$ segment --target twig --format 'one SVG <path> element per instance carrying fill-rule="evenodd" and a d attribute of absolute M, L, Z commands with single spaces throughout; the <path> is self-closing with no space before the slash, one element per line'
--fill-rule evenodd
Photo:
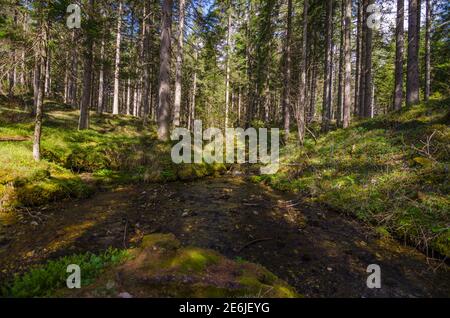
<path fill-rule="evenodd" d="M 285 204 L 287 205 L 284 207 L 289 208 L 294 207 L 299 205 L 303 202 L 299 201 L 298 202 L 289 204 Z"/>
<path fill-rule="evenodd" d="M 273 238 L 263 238 L 259 239 L 256 239 L 252 241 L 251 241 L 243 246 L 238 250 L 238 253 L 243 252 L 241 251 L 248 247 L 256 243 L 262 242 L 265 241 L 273 240 Z"/>
<path fill-rule="evenodd" d="M 123 243 L 125 249 L 127 248 L 126 245 L 126 239 L 127 231 L 128 219 L 126 219 L 126 222 L 124 228 Z"/>
<path fill-rule="evenodd" d="M 317 142 L 317 138 L 316 137 L 310 129 L 305 125 L 305 129 L 309 132 L 314 139 L 315 141 L 316 144 Z"/>
<path fill-rule="evenodd" d="M 29 214 L 28 215 L 33 218 L 37 218 L 39 221 L 40 222 L 42 223 L 42 219 L 37 215 L 32 214 L 27 207 L 26 209 L 25 207 L 25 211 Z"/>

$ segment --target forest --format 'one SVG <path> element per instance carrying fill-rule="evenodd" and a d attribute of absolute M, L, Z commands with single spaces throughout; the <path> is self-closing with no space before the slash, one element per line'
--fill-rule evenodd
<path fill-rule="evenodd" d="M 450 89 L 449 2 L 443 0 L 0 0 L 0 298 L 56 297 L 61 298 L 209 298 L 450 297 L 450 181 Z"/>

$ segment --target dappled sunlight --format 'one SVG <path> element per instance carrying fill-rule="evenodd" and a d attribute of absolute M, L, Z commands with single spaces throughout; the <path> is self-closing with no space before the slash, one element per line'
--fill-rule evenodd
<path fill-rule="evenodd" d="M 52 241 L 44 248 L 50 253 L 67 248 L 73 244 L 75 240 L 79 238 L 100 221 L 101 221 L 101 216 L 98 221 L 89 220 L 78 224 L 71 225 L 59 230 L 54 234 L 58 237 Z"/>

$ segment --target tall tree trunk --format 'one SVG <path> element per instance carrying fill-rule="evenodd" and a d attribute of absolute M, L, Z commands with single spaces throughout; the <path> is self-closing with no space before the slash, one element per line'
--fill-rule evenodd
<path fill-rule="evenodd" d="M 290 109 L 291 79 L 291 45 L 292 23 L 292 0 L 288 0 L 287 26 L 286 30 L 284 66 L 284 79 L 282 97 L 282 106 L 284 129 L 284 140 L 286 143 L 289 137 L 290 129 Z"/>
<path fill-rule="evenodd" d="M 336 122 L 338 127 L 342 127 L 343 105 L 343 93 L 344 69 L 343 71 L 344 65 L 344 12 L 345 0 L 341 0 L 341 8 L 340 31 L 340 40 L 339 53 L 338 86 L 337 98 L 336 117 Z"/>
<path fill-rule="evenodd" d="M 399 110 L 402 108 L 403 98 L 403 72 L 404 50 L 404 0 L 397 0 L 397 7 L 396 30 L 396 48 L 395 71 L 395 78 L 394 101 L 394 110 Z"/>
<path fill-rule="evenodd" d="M 77 95 L 78 73 L 78 53 L 77 46 L 73 46 L 72 57 L 71 73 L 69 79 L 70 83 L 69 94 L 69 101 L 73 108 L 74 107 L 75 107 L 77 103 Z M 72 34 L 72 40 L 75 44 L 77 40 L 77 36 L 75 28 Z"/>
<path fill-rule="evenodd" d="M 11 98 L 14 94 L 14 89 L 16 84 L 15 79 L 14 72 L 15 74 L 15 66 L 14 68 L 9 70 L 8 73 L 8 94 Z M 12 49 L 10 53 L 11 64 L 14 65 L 15 65 L 16 61 L 16 50 L 14 49 Z"/>
<path fill-rule="evenodd" d="M 144 67 L 143 82 L 141 86 L 142 88 L 142 95 L 143 117 L 143 122 L 145 126 L 149 116 L 151 96 L 150 95 L 151 85 L 151 81 L 150 77 L 151 73 L 151 40 L 153 20 L 153 15 L 151 9 L 151 1 L 147 1 L 147 9 L 146 10 L 150 13 L 146 14 L 152 19 L 148 22 L 146 17 L 143 22 L 143 39 L 142 46 L 143 44 L 142 56 Z"/>
<path fill-rule="evenodd" d="M 183 55 L 184 33 L 185 6 L 185 0 L 179 0 L 179 14 L 178 37 L 178 42 L 176 62 L 176 73 L 175 86 L 174 109 L 174 115 L 173 124 L 175 128 L 180 125 L 181 96 L 182 86 L 182 75 Z"/>
<path fill-rule="evenodd" d="M 65 67 L 64 86 L 64 95 L 63 100 L 66 105 L 68 103 L 69 93 L 69 82 L 70 84 L 69 77 L 69 71 L 70 73 L 69 66 L 69 52 L 66 52 L 65 57 Z"/>
<path fill-rule="evenodd" d="M 230 102 L 230 60 L 231 48 L 230 50 L 231 42 L 231 24 L 232 22 L 231 7 L 228 7 L 228 13 L 227 34 L 226 51 L 227 49 L 226 66 L 226 81 L 225 102 L 225 128 L 228 128 L 229 106 Z"/>
<path fill-rule="evenodd" d="M 189 130 L 193 129 L 193 125 L 195 118 L 196 104 L 197 84 L 197 70 L 195 66 L 194 67 L 193 84 L 192 93 L 192 97 L 190 110 L 188 124 L 188 128 Z M 197 62 L 198 55 L 197 48 L 194 47 L 194 62 Z M 196 63 L 193 64 L 196 65 Z"/>
<path fill-rule="evenodd" d="M 100 66 L 99 77 L 98 98 L 97 113 L 101 114 L 103 112 L 104 108 L 104 71 L 105 65 L 104 61 L 105 57 L 105 40 L 103 35 L 101 40 L 100 57 Z"/>
<path fill-rule="evenodd" d="M 333 0 L 326 0 L 326 42 L 325 51 L 324 74 L 323 102 L 322 113 L 322 131 L 328 131 L 331 117 L 331 102 L 330 98 L 331 82 L 331 73 L 332 47 L 332 18 Z"/>
<path fill-rule="evenodd" d="M 121 33 L 122 21 L 122 17 L 123 5 L 121 0 L 119 6 L 117 23 L 116 46 L 115 63 L 114 80 L 114 84 L 113 107 L 113 114 L 119 114 L 119 99 L 120 71 L 121 49 Z"/>
<path fill-rule="evenodd" d="M 130 77 L 128 77 L 127 82 L 126 99 L 126 115 L 130 115 L 131 113 L 131 93 L 132 89 L 131 85 L 131 81 Z"/>
<path fill-rule="evenodd" d="M 84 66 L 83 85 L 82 98 L 81 102 L 79 122 L 78 129 L 80 130 L 89 129 L 89 111 L 91 98 L 92 80 L 93 56 L 93 40 L 91 30 L 85 29 L 86 35 L 84 59 Z M 94 8 L 94 0 L 89 0 L 89 4 L 88 13 L 90 22 L 91 22 Z"/>
<path fill-rule="evenodd" d="M 35 59 L 33 75 L 33 105 L 32 114 L 35 115 L 37 110 L 38 96 L 41 77 L 41 73 L 42 71 L 40 62 L 41 60 L 41 55 L 40 57 L 41 52 L 39 46 L 36 50 L 35 55 Z"/>
<path fill-rule="evenodd" d="M 170 80 L 171 40 L 172 0 L 163 0 L 162 8 L 161 31 L 160 61 L 159 82 L 159 90 L 157 122 L 158 126 L 158 136 L 159 140 L 167 141 L 169 138 L 169 114 L 170 92 Z"/>
<path fill-rule="evenodd" d="M 431 0 L 426 0 L 426 23 L 425 46 L 425 96 L 425 101 L 428 101 L 430 96 L 431 90 L 431 46 L 430 42 L 431 34 L 431 25 L 432 11 L 432 7 Z"/>
<path fill-rule="evenodd" d="M 307 87 L 306 86 L 306 61 L 307 57 L 308 17 L 308 0 L 304 0 L 303 17 L 303 24 L 302 47 L 302 53 L 300 69 L 300 79 L 298 103 L 298 107 L 296 116 L 297 120 L 297 126 L 299 141 L 302 145 L 304 140 L 305 134 L 305 106 L 306 102 L 305 97 Z"/>
<path fill-rule="evenodd" d="M 50 49 L 48 49 L 46 62 L 45 71 L 45 85 L 44 89 L 45 91 L 45 95 L 50 95 L 51 93 L 51 53 Z"/>
<path fill-rule="evenodd" d="M 344 76 L 343 109 L 343 120 L 342 124 L 343 128 L 347 128 L 350 122 L 351 100 L 351 22 L 352 24 L 351 0 L 344 0 L 344 58 Z"/>
<path fill-rule="evenodd" d="M 361 46 L 362 30 L 362 0 L 358 0 L 357 9 L 357 23 L 356 46 L 356 60 L 355 79 L 354 102 L 354 108 L 353 113 L 356 117 L 360 115 L 359 110 L 361 75 L 361 52 L 362 44 Z"/>
<path fill-rule="evenodd" d="M 238 93 L 237 110 L 238 117 L 237 120 L 237 126 L 240 127 L 241 121 L 241 91 L 241 87 L 240 85 L 238 89 Z"/>
<path fill-rule="evenodd" d="M 365 117 L 364 108 L 365 103 L 366 83 L 366 74 L 367 70 L 366 65 L 366 48 L 367 24 L 367 17 L 366 13 L 367 5 L 367 0 L 361 0 L 361 33 L 362 31 L 361 38 L 361 43 L 360 66 L 360 79 L 359 90 L 358 113 L 358 117 Z"/>
<path fill-rule="evenodd" d="M 336 73 L 334 70 L 335 68 L 335 61 L 337 56 L 338 58 L 338 54 L 335 54 L 335 44 L 333 39 L 332 37 L 331 48 L 330 68 L 329 72 L 330 74 L 330 80 L 328 92 L 329 97 L 328 98 L 329 103 L 330 107 L 329 113 L 329 117 L 330 123 L 334 117 L 335 113 L 333 105 L 334 105 L 334 95 L 335 79 L 337 78 Z M 331 33 L 334 34 L 334 29 L 332 25 L 332 28 Z"/>
<path fill-rule="evenodd" d="M 419 5 L 420 1 L 418 0 L 409 0 L 408 15 L 408 46 L 407 69 L 406 97 L 407 106 L 411 106 L 419 103 L 419 63 L 418 50 L 419 46 L 418 21 L 418 11 L 420 7 Z"/>
<path fill-rule="evenodd" d="M 368 0 L 365 9 L 365 14 L 366 18 L 364 27 L 366 28 L 365 47 L 365 60 L 364 64 L 365 78 L 364 109 L 364 117 L 372 117 L 373 90 L 372 65 L 372 39 L 373 33 L 372 28 L 369 27 L 367 22 L 369 17 L 371 13 L 366 11 L 368 6 L 374 3 L 374 0 Z"/>
<path fill-rule="evenodd" d="M 35 161 L 40 161 L 41 157 L 41 150 L 40 145 L 42 128 L 43 108 L 45 93 L 45 71 L 47 55 L 48 33 L 48 27 L 44 18 L 45 17 L 40 16 L 39 26 L 40 24 L 39 44 L 37 52 L 35 61 L 36 65 L 35 70 L 38 70 L 37 74 L 35 74 L 36 79 L 35 87 L 36 91 L 35 91 L 34 95 L 36 99 L 35 102 L 36 110 L 35 125 L 33 143 L 33 157 Z M 41 9 L 42 4 L 39 4 L 38 12 L 41 12 L 42 8 Z"/>
<path fill-rule="evenodd" d="M 316 101 L 317 81 L 317 65 L 315 62 L 312 67 L 311 82 L 311 89 L 309 107 L 309 116 L 308 121 L 311 122 L 314 120 L 316 112 Z"/>
<path fill-rule="evenodd" d="M 143 94 L 143 91 L 146 91 L 148 84 L 148 71 L 147 64 L 148 60 L 146 59 L 147 55 L 148 28 L 148 17 L 149 13 L 150 5 L 149 1 L 145 1 L 142 10 L 142 19 L 139 42 L 138 47 L 137 61 L 137 65 L 139 65 L 139 69 L 143 69 L 138 78 L 136 86 L 135 97 L 135 106 L 138 116 L 142 117 L 144 126 L 146 125 L 147 121 L 146 116 L 148 112 L 148 102 L 145 98 L 145 94 Z"/>

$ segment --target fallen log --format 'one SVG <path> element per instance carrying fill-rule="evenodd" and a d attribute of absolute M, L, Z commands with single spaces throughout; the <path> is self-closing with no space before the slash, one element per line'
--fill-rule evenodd
<path fill-rule="evenodd" d="M 0 136 L 0 142 L 19 142 L 28 141 L 32 139 L 30 137 L 16 136 L 8 136 L 4 137 Z"/>

